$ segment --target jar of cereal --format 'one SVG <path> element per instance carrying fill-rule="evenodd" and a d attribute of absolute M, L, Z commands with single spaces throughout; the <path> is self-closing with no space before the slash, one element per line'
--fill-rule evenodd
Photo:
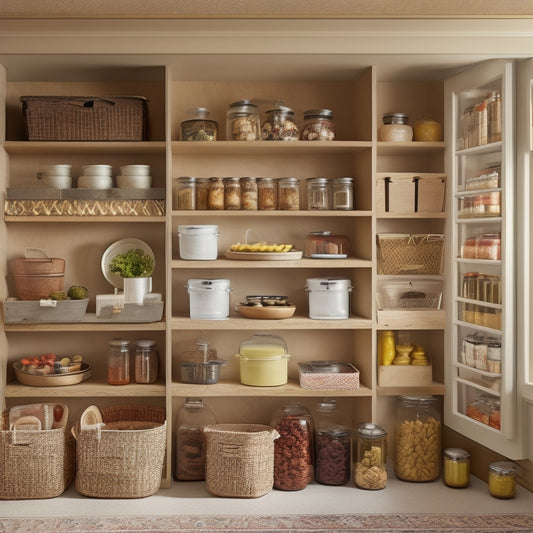
<path fill-rule="evenodd" d="M 260 121 L 258 107 L 249 100 L 241 100 L 231 104 L 227 112 L 227 119 L 226 136 L 227 140 L 240 141 L 251 141 L 260 139 Z"/>
<path fill-rule="evenodd" d="M 357 431 L 357 436 L 356 462 L 354 466 L 354 482 L 360 488 L 370 490 L 376 490 L 384 488 L 387 482 L 386 460 L 387 454 L 386 432 L 384 428 L 371 423 L 365 423 L 360 426 Z"/>

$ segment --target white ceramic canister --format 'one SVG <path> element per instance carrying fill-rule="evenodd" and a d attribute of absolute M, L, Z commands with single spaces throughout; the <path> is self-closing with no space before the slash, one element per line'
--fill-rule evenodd
<path fill-rule="evenodd" d="M 219 320 L 227 319 L 229 316 L 230 305 L 229 304 L 229 295 L 231 291 L 229 279 L 189 279 L 188 284 L 186 288 L 189 294 L 190 308 L 190 319 L 196 319 Z"/>
<path fill-rule="evenodd" d="M 312 319 L 348 319 L 350 311 L 350 298 L 349 294 L 353 288 L 350 279 L 333 277 L 331 278 L 313 278 L 307 279 L 306 292 L 308 293 L 309 305 L 309 317 Z"/>
<path fill-rule="evenodd" d="M 216 260 L 218 252 L 217 243 L 219 234 L 217 225 L 179 225 L 178 228 L 180 258 L 186 260 Z"/>

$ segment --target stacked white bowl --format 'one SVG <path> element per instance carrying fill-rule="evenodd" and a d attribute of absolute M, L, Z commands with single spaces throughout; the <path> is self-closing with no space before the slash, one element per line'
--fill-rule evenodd
<path fill-rule="evenodd" d="M 109 189 L 113 187 L 112 170 L 112 165 L 96 164 L 94 165 L 87 165 L 82 167 L 82 175 L 79 176 L 77 184 L 78 188 L 98 189 Z"/>
<path fill-rule="evenodd" d="M 37 174 L 38 179 L 42 180 L 43 185 L 46 187 L 60 189 L 71 188 L 72 186 L 71 170 L 72 166 L 68 164 L 57 164 L 43 167 Z"/>
<path fill-rule="evenodd" d="M 116 176 L 117 184 L 118 188 L 125 188 L 146 189 L 151 187 L 152 181 L 150 165 L 133 164 L 135 165 L 128 165 L 120 167 L 121 174 Z"/>

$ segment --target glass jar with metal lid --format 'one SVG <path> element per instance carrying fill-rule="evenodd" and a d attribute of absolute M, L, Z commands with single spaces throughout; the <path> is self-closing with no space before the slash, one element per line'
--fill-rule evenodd
<path fill-rule="evenodd" d="M 516 467 L 511 461 L 497 461 L 489 464 L 488 471 L 488 485 L 489 493 L 494 497 L 502 499 L 506 499 L 513 498 L 516 493 Z"/>
<path fill-rule="evenodd" d="M 258 210 L 258 186 L 257 181 L 255 177 L 243 177 L 240 179 L 241 193 L 241 207 L 243 210 L 252 211 Z"/>
<path fill-rule="evenodd" d="M 278 206 L 278 197 L 277 184 L 274 178 L 266 177 L 257 177 L 258 197 L 258 210 L 276 210 Z"/>
<path fill-rule="evenodd" d="M 329 180 L 326 178 L 317 177 L 315 178 L 307 178 L 307 210 L 327 210 L 331 209 L 331 197 Z"/>
<path fill-rule="evenodd" d="M 408 115 L 403 113 L 390 113 L 383 115 L 383 124 L 378 131 L 378 141 L 395 142 L 410 142 L 413 138 L 413 129 L 408 123 Z"/>
<path fill-rule="evenodd" d="M 209 191 L 210 185 L 210 178 L 196 178 L 196 210 L 207 210 L 208 208 Z"/>
<path fill-rule="evenodd" d="M 151 340 L 138 340 L 135 345 L 135 379 L 136 383 L 143 383 L 148 384 L 153 383 L 157 380 L 158 374 L 158 352 L 155 341 Z"/>
<path fill-rule="evenodd" d="M 260 122 L 258 106 L 254 104 L 249 100 L 242 100 L 231 103 L 227 112 L 226 129 L 226 140 L 243 141 L 260 140 Z"/>
<path fill-rule="evenodd" d="M 331 141 L 336 139 L 336 127 L 333 121 L 333 112 L 328 109 L 312 109 L 304 112 L 304 121 L 301 128 L 300 140 L 311 141 Z"/>
<path fill-rule="evenodd" d="M 278 210 L 296 210 L 300 209 L 300 196 L 299 179 L 291 177 L 283 177 L 278 179 Z"/>
<path fill-rule="evenodd" d="M 371 423 L 367 423 L 360 425 L 357 431 L 356 450 L 355 456 L 356 460 L 354 467 L 354 482 L 360 488 L 370 490 L 376 490 L 384 488 L 387 482 L 386 460 L 387 456 L 387 451 L 386 432 L 384 428 Z"/>
<path fill-rule="evenodd" d="M 124 385 L 130 382 L 130 363 L 129 341 L 124 339 L 112 339 L 109 343 L 107 362 L 108 372 L 108 376 L 107 380 L 110 385 Z"/>
<path fill-rule="evenodd" d="M 349 249 L 349 241 L 347 236 L 334 234 L 330 231 L 323 231 L 319 232 L 313 232 L 309 233 L 306 239 L 305 250 L 305 257 L 314 258 L 326 258 L 334 256 L 334 258 L 347 258 Z"/>
<path fill-rule="evenodd" d="M 240 210 L 241 206 L 241 191 L 240 178 L 236 177 L 225 177 L 224 180 L 224 206 L 226 210 Z"/>
<path fill-rule="evenodd" d="M 174 193 L 174 209 L 181 210 L 195 210 L 196 206 L 196 178 L 192 177 L 179 177 L 175 186 Z"/>
<path fill-rule="evenodd" d="M 218 122 L 208 119 L 209 113 L 208 108 L 200 108 L 189 109 L 188 114 L 192 115 L 194 118 L 181 122 L 181 141 L 217 141 L 218 126 Z"/>
<path fill-rule="evenodd" d="M 332 179 L 332 201 L 334 210 L 354 210 L 354 180 L 350 177 L 341 177 Z"/>
<path fill-rule="evenodd" d="M 297 140 L 299 139 L 299 130 L 294 117 L 294 111 L 289 107 L 281 105 L 266 111 L 266 117 L 262 125 L 261 132 L 261 139 L 264 140 L 284 141 Z"/>
<path fill-rule="evenodd" d="M 470 454 L 466 450 L 459 448 L 446 448 L 443 452 L 443 481 L 447 486 L 455 488 L 466 488 L 470 483 Z"/>
<path fill-rule="evenodd" d="M 209 183 L 208 208 L 210 210 L 223 210 L 225 205 L 224 201 L 225 191 L 224 185 L 224 181 L 222 177 L 211 177 Z"/>

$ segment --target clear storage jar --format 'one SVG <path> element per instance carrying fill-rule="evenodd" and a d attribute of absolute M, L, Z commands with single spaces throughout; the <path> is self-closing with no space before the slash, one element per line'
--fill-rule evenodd
<path fill-rule="evenodd" d="M 394 469 L 397 477 L 405 481 L 422 482 L 432 481 L 439 476 L 441 464 L 441 418 L 436 398 L 432 396 L 399 396 L 397 404 L 396 431 Z"/>
<path fill-rule="evenodd" d="M 332 179 L 332 188 L 333 210 L 354 210 L 354 180 L 350 177 L 342 177 Z"/>
<path fill-rule="evenodd" d="M 349 247 L 349 242 L 348 237 L 341 235 L 336 235 L 329 231 L 323 231 L 319 232 L 313 232 L 309 233 L 306 239 L 305 250 L 305 257 L 314 258 L 327 258 L 333 256 L 337 258 L 344 258 L 348 257 Z"/>
<path fill-rule="evenodd" d="M 509 499 L 514 497 L 516 493 L 516 468 L 514 464 L 509 461 L 497 461 L 489 464 L 488 471 L 488 486 L 489 492 L 493 497 L 501 499 Z"/>
<path fill-rule="evenodd" d="M 158 375 L 159 357 L 156 342 L 152 340 L 138 340 L 135 345 L 135 383 L 146 384 L 154 383 L 157 379 Z"/>
<path fill-rule="evenodd" d="M 384 428 L 371 423 L 366 423 L 359 426 L 357 431 L 356 448 L 354 470 L 354 482 L 360 488 L 370 490 L 378 490 L 384 488 L 387 482 L 386 460 L 387 458 L 387 434 Z"/>
<path fill-rule="evenodd" d="M 225 202 L 225 196 L 224 181 L 222 177 L 211 177 L 209 183 L 208 208 L 210 210 L 224 210 Z"/>
<path fill-rule="evenodd" d="M 258 106 L 254 104 L 249 100 L 242 100 L 231 103 L 227 111 L 226 130 L 226 139 L 236 141 L 251 141 L 260 139 L 260 120 Z"/>
<path fill-rule="evenodd" d="M 193 118 L 181 122 L 181 141 L 216 141 L 218 132 L 218 122 L 208 119 L 209 111 L 207 108 L 195 108 L 188 111 L 188 114 L 192 116 Z"/>
<path fill-rule="evenodd" d="M 303 117 L 304 119 L 301 129 L 300 140 L 311 141 L 330 141 L 335 140 L 336 134 L 336 127 L 333 121 L 333 112 L 328 109 L 312 109 L 304 111 Z"/>
<path fill-rule="evenodd" d="M 299 179 L 291 177 L 283 177 L 278 179 L 278 210 L 300 210 L 300 192 Z"/>
<path fill-rule="evenodd" d="M 267 141 L 284 141 L 299 140 L 299 129 L 296 123 L 293 110 L 289 107 L 280 105 L 275 108 L 266 111 L 266 117 L 261 128 L 261 139 Z"/>
<path fill-rule="evenodd" d="M 466 450 L 459 448 L 446 448 L 443 452 L 443 480 L 446 485 L 453 488 L 466 488 L 470 483 L 470 455 Z"/>
<path fill-rule="evenodd" d="M 196 210 L 207 210 L 209 205 L 210 178 L 196 178 Z"/>
<path fill-rule="evenodd" d="M 240 179 L 241 193 L 241 207 L 243 210 L 252 211 L 258 210 L 258 185 L 257 181 L 255 177 L 244 177 Z"/>
<path fill-rule="evenodd" d="M 240 179 L 237 177 L 225 177 L 224 180 L 224 208 L 227 210 L 241 210 L 241 190 Z"/>
<path fill-rule="evenodd" d="M 403 113 L 390 113 L 383 115 L 383 124 L 378 131 L 378 140 L 388 142 L 410 142 L 413 138 L 413 129 L 408 123 L 408 115 Z"/>
<path fill-rule="evenodd" d="M 307 210 L 327 210 L 331 209 L 331 194 L 329 180 L 326 178 L 317 177 L 315 178 L 307 178 Z"/>
<path fill-rule="evenodd" d="M 107 361 L 108 375 L 107 380 L 110 385 L 124 385 L 130 383 L 130 348 L 128 340 L 120 339 L 114 339 L 109 342 Z"/>
<path fill-rule="evenodd" d="M 278 206 L 277 184 L 274 178 L 264 177 L 257 178 L 258 194 L 258 210 L 276 210 Z"/>
<path fill-rule="evenodd" d="M 196 206 L 196 179 L 193 177 L 178 177 L 174 190 L 174 209 L 179 210 L 195 210 Z"/>

